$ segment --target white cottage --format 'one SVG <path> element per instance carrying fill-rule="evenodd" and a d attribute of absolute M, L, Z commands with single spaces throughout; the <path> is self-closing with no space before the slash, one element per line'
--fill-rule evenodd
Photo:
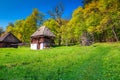
<path fill-rule="evenodd" d="M 54 40 L 55 36 L 47 27 L 43 26 L 41 26 L 38 30 L 31 35 L 31 49 L 36 50 L 41 49 L 41 50 L 46 48 L 50 48 L 49 47 L 54 45 Z"/>

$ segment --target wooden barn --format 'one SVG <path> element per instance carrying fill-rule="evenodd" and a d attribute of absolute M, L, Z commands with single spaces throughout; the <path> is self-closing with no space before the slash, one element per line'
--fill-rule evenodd
<path fill-rule="evenodd" d="M 17 48 L 18 47 L 18 43 L 21 43 L 21 41 L 15 37 L 12 33 L 9 32 L 4 35 L 0 37 L 0 48 L 12 47 Z"/>
<path fill-rule="evenodd" d="M 36 32 L 31 35 L 31 49 L 36 50 L 41 49 L 41 50 L 45 48 L 49 48 L 49 47 L 54 45 L 54 40 L 55 36 L 47 27 L 43 26 L 41 26 Z"/>

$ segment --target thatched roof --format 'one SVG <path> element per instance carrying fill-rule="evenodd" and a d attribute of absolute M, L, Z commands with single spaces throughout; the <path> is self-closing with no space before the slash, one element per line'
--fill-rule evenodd
<path fill-rule="evenodd" d="M 5 42 L 16 43 L 20 43 L 21 41 L 15 37 L 12 33 L 9 32 L 4 35 L 0 37 L 0 42 Z"/>
<path fill-rule="evenodd" d="M 54 37 L 56 36 L 46 27 L 45 26 L 41 26 L 38 30 L 31 35 L 31 37 L 41 36 Z"/>

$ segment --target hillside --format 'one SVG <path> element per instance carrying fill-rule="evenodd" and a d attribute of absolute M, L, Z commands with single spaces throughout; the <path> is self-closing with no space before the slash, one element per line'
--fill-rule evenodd
<path fill-rule="evenodd" d="M 120 44 L 114 43 L 102 43 L 100 44 L 98 43 L 91 46 L 85 47 L 81 47 L 77 45 L 75 46 L 71 46 L 67 47 L 65 46 L 59 47 L 55 47 L 50 49 L 34 51 L 35 50 L 30 50 L 29 48 L 21 47 L 17 49 L 11 48 L 0 48 L 0 80 L 120 80 Z"/>

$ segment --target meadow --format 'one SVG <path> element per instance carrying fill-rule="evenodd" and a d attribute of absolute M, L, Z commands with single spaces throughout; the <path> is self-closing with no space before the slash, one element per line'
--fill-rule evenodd
<path fill-rule="evenodd" d="M 27 47 L 11 48 L 0 48 L 0 80 L 120 80 L 120 44 L 114 43 L 97 43 L 91 46 L 81 46 L 77 45 L 73 46 L 68 46 L 54 47 L 49 49 L 43 50 L 29 50 L 31 49 Z"/>

